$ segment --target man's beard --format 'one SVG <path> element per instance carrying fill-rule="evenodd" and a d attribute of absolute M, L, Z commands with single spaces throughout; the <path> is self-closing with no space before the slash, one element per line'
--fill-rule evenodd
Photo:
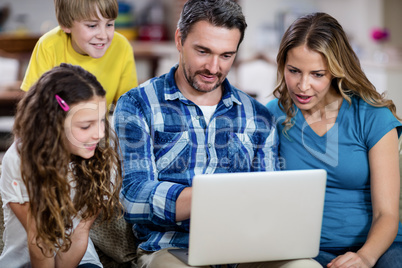
<path fill-rule="evenodd" d="M 213 75 L 208 70 L 196 71 L 193 76 L 189 76 L 189 73 L 191 73 L 191 69 L 187 72 L 186 66 L 183 62 L 183 69 L 184 75 L 189 85 L 195 89 L 196 90 L 200 92 L 206 93 L 214 91 L 216 89 L 221 86 L 222 82 L 221 78 L 223 77 L 222 73 L 213 74 L 218 78 L 218 80 L 215 85 L 212 86 L 212 88 L 206 89 L 202 89 L 200 84 L 197 82 L 195 78 L 198 74 L 210 76 Z"/>

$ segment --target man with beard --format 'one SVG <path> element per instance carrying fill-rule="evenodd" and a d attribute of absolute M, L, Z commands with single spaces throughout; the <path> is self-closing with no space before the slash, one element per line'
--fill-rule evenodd
<path fill-rule="evenodd" d="M 197 174 L 267 171 L 279 169 L 277 154 L 277 134 L 269 112 L 263 105 L 231 85 L 226 77 L 232 65 L 247 26 L 240 7 L 236 2 L 229 0 L 189 0 L 183 8 L 175 35 L 175 41 L 179 54 L 179 63 L 166 74 L 152 79 L 126 93 L 118 101 L 115 112 L 115 128 L 121 145 L 124 164 L 124 179 L 121 198 L 126 210 L 124 219 L 133 224 L 133 229 L 139 243 L 137 254 L 139 267 L 188 267 L 166 250 L 170 248 L 188 248 L 192 177 Z M 273 262 L 259 267 L 277 267 L 294 262 L 296 266 L 286 267 L 311 267 L 311 260 Z M 242 263 L 239 267 L 252 267 Z M 307 262 L 305 266 L 299 262 Z"/>

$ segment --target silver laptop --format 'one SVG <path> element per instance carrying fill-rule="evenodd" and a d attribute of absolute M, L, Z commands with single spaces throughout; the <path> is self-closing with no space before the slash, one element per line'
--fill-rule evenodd
<path fill-rule="evenodd" d="M 206 265 L 259 262 L 314 257 L 318 255 L 327 175 L 326 170 L 318 169 L 316 170 L 301 170 L 285 171 L 196 175 L 193 179 L 191 219 L 188 249 L 174 249 L 168 250 L 174 255 L 188 265 Z"/>

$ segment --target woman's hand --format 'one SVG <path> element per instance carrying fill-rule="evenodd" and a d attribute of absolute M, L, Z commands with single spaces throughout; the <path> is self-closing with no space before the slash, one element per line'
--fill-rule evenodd
<path fill-rule="evenodd" d="M 358 253 L 350 252 L 348 252 L 343 255 L 340 255 L 331 261 L 327 266 L 329 268 L 371 268 L 375 265 L 374 264 L 370 264 L 368 260 L 362 255 Z"/>

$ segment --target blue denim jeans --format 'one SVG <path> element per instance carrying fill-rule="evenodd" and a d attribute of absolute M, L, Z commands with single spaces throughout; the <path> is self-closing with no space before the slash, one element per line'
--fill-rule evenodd
<path fill-rule="evenodd" d="M 402 268 L 402 242 L 394 242 L 389 248 L 379 259 L 374 267 L 375 268 Z M 361 247 L 350 247 L 348 248 L 321 248 L 318 256 L 314 259 L 320 263 L 323 267 L 327 267 L 327 265 L 330 261 L 338 256 L 343 254 L 349 251 L 353 252 L 357 252 Z"/>
<path fill-rule="evenodd" d="M 99 266 L 94 264 L 88 263 L 84 263 L 86 264 L 82 264 L 78 266 L 76 267 L 78 268 L 102 268 Z"/>

